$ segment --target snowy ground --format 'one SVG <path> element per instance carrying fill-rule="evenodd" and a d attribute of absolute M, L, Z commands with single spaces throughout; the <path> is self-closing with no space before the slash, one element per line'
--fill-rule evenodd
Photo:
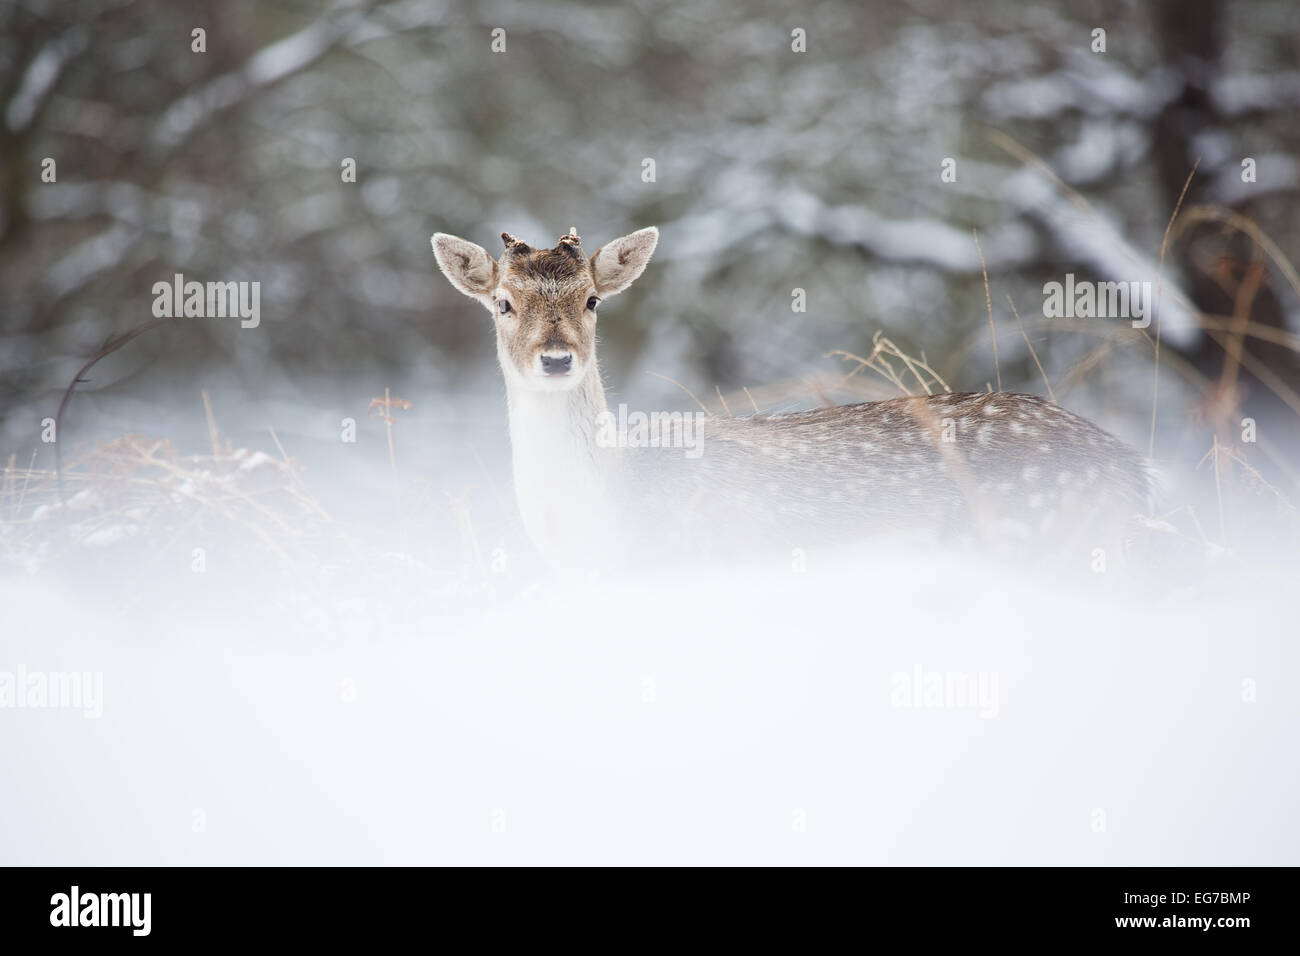
<path fill-rule="evenodd" d="M 872 863 L 1296 864 L 1300 835 L 1295 815 L 1300 704 L 1287 690 L 1300 673 L 1300 651 L 1286 628 L 1296 603 L 1286 590 L 1135 605 L 1020 587 L 940 560 L 863 562 L 828 558 L 805 571 L 610 581 L 595 593 L 553 586 L 524 588 L 472 615 L 321 646 L 259 631 L 254 607 L 241 627 L 180 620 L 164 634 L 125 634 L 111 615 L 88 613 L 66 594 L 24 581 L 0 585 L 10 631 L 7 657 L 34 670 L 103 672 L 102 717 L 89 719 L 76 710 L 15 710 L 3 713 L 5 852 L 9 863 L 857 862 Z M 935 676 L 969 675 L 971 694 L 934 685 Z"/>

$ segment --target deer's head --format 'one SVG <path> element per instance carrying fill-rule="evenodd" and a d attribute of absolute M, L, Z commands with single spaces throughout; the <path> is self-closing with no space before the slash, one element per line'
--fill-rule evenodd
<path fill-rule="evenodd" d="M 658 230 L 650 226 L 601 246 L 589 259 L 584 253 L 575 229 L 561 238 L 554 249 L 535 249 L 505 232 L 501 234 L 506 246 L 499 260 L 494 260 L 484 248 L 455 236 L 439 233 L 432 236 L 433 253 L 443 273 L 457 289 L 481 302 L 494 315 L 500 363 L 508 381 L 532 390 L 562 391 L 576 387 L 595 364 L 595 331 L 599 302 L 626 288 L 642 273 L 657 244 Z"/>

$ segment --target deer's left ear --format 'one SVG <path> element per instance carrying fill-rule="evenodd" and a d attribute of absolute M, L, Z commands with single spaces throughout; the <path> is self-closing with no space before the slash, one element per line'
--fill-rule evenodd
<path fill-rule="evenodd" d="M 432 238 L 433 251 L 439 267 L 453 285 L 464 294 L 477 299 L 492 310 L 491 296 L 497 281 L 497 263 L 481 246 L 449 234 L 437 233 Z"/>
<path fill-rule="evenodd" d="M 601 297 L 608 297 L 624 290 L 643 272 L 657 246 L 658 230 L 654 227 L 648 227 L 612 241 L 599 248 L 590 260 L 597 292 Z"/>

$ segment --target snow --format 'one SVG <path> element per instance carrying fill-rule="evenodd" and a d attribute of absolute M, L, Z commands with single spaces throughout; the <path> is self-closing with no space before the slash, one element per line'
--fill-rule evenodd
<path fill-rule="evenodd" d="M 47 44 L 37 53 L 24 73 L 17 90 L 7 105 L 5 112 L 6 124 L 12 133 L 22 132 L 32 120 L 41 104 L 60 76 L 66 62 L 83 51 L 87 45 L 89 37 L 87 29 L 79 26 L 72 29 L 58 39 Z"/>
<path fill-rule="evenodd" d="M 1295 611 L 1282 582 L 1261 586 L 1248 602 L 1229 596 L 1141 601 L 1087 598 L 938 555 L 873 555 L 869 551 L 814 554 L 801 575 L 776 556 L 766 570 L 680 569 L 596 586 L 520 584 L 481 608 L 428 620 L 403 618 L 380 632 L 366 625 L 374 609 L 354 602 L 338 613 L 336 637 L 288 638 L 259 606 L 222 622 L 183 618 L 142 644 L 123 621 L 102 617 L 48 584 L 0 584 L 15 636 L 8 659 L 50 669 L 104 672 L 103 717 L 33 712 L 21 714 L 24 746 L 11 750 L 5 806 L 40 804 L 59 828 L 10 833 L 5 856 L 10 864 L 275 863 L 745 863 L 1295 865 L 1300 838 L 1296 765 L 1277 758 L 1297 745 L 1297 703 L 1267 679 L 1300 666 L 1300 650 L 1278 625 Z M 899 699 L 913 675 L 979 676 L 993 696 L 982 701 Z M 85 780 L 116 780 L 130 766 L 131 786 L 97 785 L 96 813 L 84 813 Z M 1259 702 L 1242 702 L 1242 680 L 1259 679 Z M 190 829 L 195 808 L 207 815 L 206 833 Z M 1106 832 L 1092 830 L 1097 809 L 1105 813 Z"/>

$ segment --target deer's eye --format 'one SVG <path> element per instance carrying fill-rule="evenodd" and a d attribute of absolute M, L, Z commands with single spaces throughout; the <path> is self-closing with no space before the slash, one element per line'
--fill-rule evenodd
<path fill-rule="evenodd" d="M 511 310 L 510 302 L 504 299 L 497 300 L 497 311 L 501 314 L 508 314 Z"/>
<path fill-rule="evenodd" d="M 587 299 L 586 306 L 587 310 L 595 312 L 600 300 L 597 296 L 592 296 Z"/>

